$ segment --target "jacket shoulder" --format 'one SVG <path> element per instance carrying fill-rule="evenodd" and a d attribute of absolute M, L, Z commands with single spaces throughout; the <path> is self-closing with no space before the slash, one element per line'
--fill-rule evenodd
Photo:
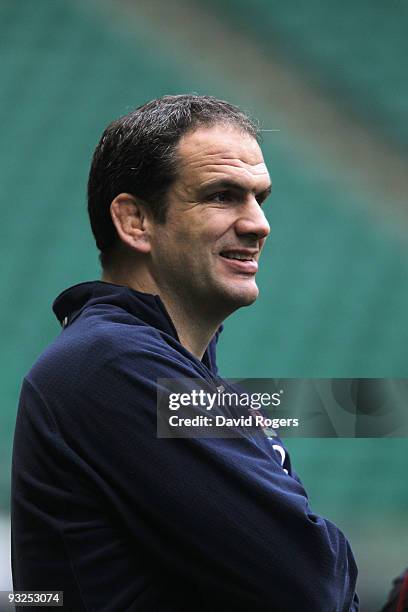
<path fill-rule="evenodd" d="M 44 350 L 27 375 L 27 380 L 37 389 L 50 389 L 58 387 L 60 393 L 63 388 L 68 392 L 73 386 L 77 389 L 88 385 L 92 381 L 96 381 L 110 369 L 115 368 L 130 369 L 135 377 L 142 373 L 149 373 L 151 377 L 170 377 L 175 374 L 194 377 L 200 374 L 190 356 L 175 339 L 150 326 L 129 324 L 124 322 L 103 320 L 87 324 L 85 320 L 77 322 L 61 331 L 60 335 Z"/>

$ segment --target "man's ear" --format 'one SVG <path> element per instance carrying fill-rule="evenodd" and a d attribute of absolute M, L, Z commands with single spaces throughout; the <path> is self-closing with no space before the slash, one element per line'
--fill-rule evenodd
<path fill-rule="evenodd" d="M 111 217 L 121 241 L 133 250 L 142 253 L 149 253 L 151 248 L 148 229 L 149 224 L 147 220 L 146 207 L 142 201 L 130 194 L 126 193 L 122 193 L 115 197 L 110 206 Z"/>

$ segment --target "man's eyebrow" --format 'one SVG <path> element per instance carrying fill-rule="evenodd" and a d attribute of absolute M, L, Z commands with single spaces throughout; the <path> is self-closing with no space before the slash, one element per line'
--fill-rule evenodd
<path fill-rule="evenodd" d="M 242 183 L 229 179 L 218 179 L 205 184 L 201 188 L 202 191 L 224 189 L 231 189 L 244 192 L 248 190 L 241 184 Z M 265 198 L 269 196 L 272 190 L 272 183 L 268 187 L 256 193 L 257 196 L 264 196 Z"/>
<path fill-rule="evenodd" d="M 265 200 L 267 198 L 268 198 L 272 191 L 272 184 L 270 184 L 266 189 L 262 191 L 257 194 L 259 196 L 263 196 Z"/>

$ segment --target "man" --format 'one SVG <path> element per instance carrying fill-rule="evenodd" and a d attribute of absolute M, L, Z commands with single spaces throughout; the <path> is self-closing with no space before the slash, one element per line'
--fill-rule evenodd
<path fill-rule="evenodd" d="M 157 379 L 197 378 L 222 389 L 215 362 L 215 346 L 222 321 L 239 307 L 252 304 L 259 294 L 255 278 L 261 251 L 270 229 L 262 208 L 272 186 L 258 143 L 256 127 L 237 107 L 207 96 L 167 96 L 149 103 L 108 126 L 96 150 L 89 178 L 88 200 L 90 220 L 103 265 L 102 282 L 85 283 L 67 290 L 55 300 L 54 311 L 65 329 L 40 358 L 24 380 L 16 428 L 13 465 L 13 572 L 15 589 L 64 590 L 65 609 L 101 611 L 267 610 L 279 612 L 346 612 L 357 609 L 355 563 L 348 542 L 335 525 L 311 513 L 305 491 L 294 474 L 282 446 L 276 451 L 263 433 L 235 438 L 160 439 L 156 435 Z"/>

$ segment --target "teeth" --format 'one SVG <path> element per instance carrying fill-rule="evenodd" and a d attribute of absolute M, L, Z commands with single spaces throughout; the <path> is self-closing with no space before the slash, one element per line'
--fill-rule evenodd
<path fill-rule="evenodd" d="M 226 253 L 222 254 L 223 257 L 231 259 L 236 259 L 246 261 L 252 261 L 253 258 L 250 256 L 243 254 L 239 253 L 235 253 L 231 252 L 232 253 Z"/>

